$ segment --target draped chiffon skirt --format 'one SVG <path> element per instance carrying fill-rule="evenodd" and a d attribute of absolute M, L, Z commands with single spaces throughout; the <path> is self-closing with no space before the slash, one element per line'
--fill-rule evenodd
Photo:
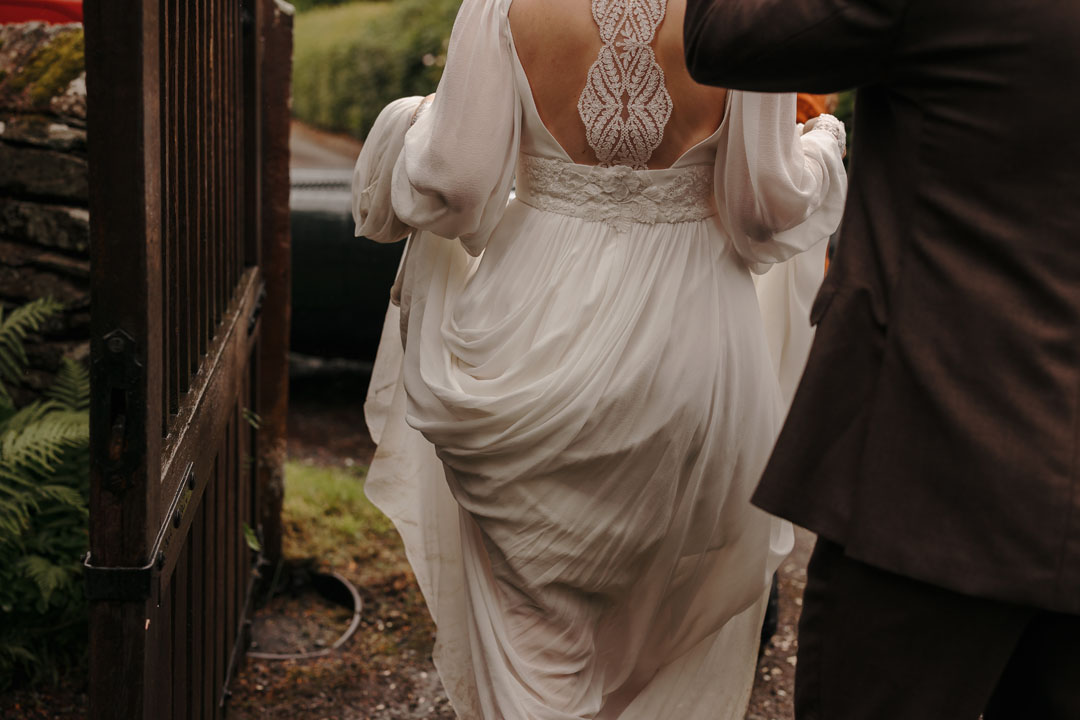
<path fill-rule="evenodd" d="M 751 687 L 765 594 L 774 569 L 792 545 L 791 529 L 748 503 L 785 411 L 755 286 L 746 267 L 711 220 L 617 227 L 535 209 L 515 199 L 481 258 L 469 257 L 457 242 L 420 232 L 411 239 L 399 279 L 401 308 L 389 308 L 366 407 L 369 426 L 378 448 L 365 488 L 370 499 L 394 521 L 438 629 L 434 660 L 460 717 L 517 720 L 743 718 Z"/>

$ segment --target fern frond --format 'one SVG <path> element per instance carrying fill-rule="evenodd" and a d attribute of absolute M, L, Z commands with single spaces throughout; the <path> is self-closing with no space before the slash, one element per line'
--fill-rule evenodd
<path fill-rule="evenodd" d="M 20 559 L 17 567 L 38 586 L 46 605 L 48 604 L 53 592 L 64 584 L 68 579 L 70 572 L 67 568 L 53 563 L 47 559 L 38 555 L 30 555 Z"/>
<path fill-rule="evenodd" d="M 0 489 L 4 489 L 11 493 L 33 491 L 37 486 L 35 480 L 25 475 L 20 468 L 4 459 L 0 459 Z M 23 488 L 20 492 L 19 488 Z"/>
<path fill-rule="evenodd" d="M 37 491 L 41 497 L 54 501 L 66 506 L 78 507 L 85 502 L 81 494 L 74 488 L 62 485 L 49 484 L 38 486 Z"/>
<path fill-rule="evenodd" d="M 79 498 L 78 503 L 68 504 L 49 504 L 34 515 L 34 522 L 42 525 L 53 520 L 61 520 L 66 521 L 71 520 L 78 521 L 82 517 L 88 516 L 87 499 L 86 495 L 78 489 L 72 488 Z M 62 496 L 65 501 L 75 498 L 63 492 Z M 54 483 L 45 487 L 51 488 L 58 486 Z M 70 486 L 63 485 L 58 487 L 70 488 Z M 54 492 L 50 490 L 45 492 Z"/>
<path fill-rule="evenodd" d="M 27 357 L 23 343 L 27 335 L 38 330 L 51 317 L 62 311 L 64 305 L 50 298 L 42 298 L 16 308 L 5 316 L 0 311 L 0 382 L 5 381 L 12 383 L 20 382 L 27 363 Z"/>
<path fill-rule="evenodd" d="M 0 425 L 0 433 L 19 432 L 39 422 L 51 413 L 67 412 L 67 408 L 53 400 L 42 400 L 30 404 L 14 413 Z"/>
<path fill-rule="evenodd" d="M 59 303 L 45 298 L 7 313 L 0 306 L 0 619 L 0 692 L 10 685 L 15 674 L 39 680 L 77 661 L 87 611 L 80 581 L 81 561 L 87 545 L 89 425 L 88 419 L 89 375 L 80 364 L 65 359 L 47 397 L 18 411 L 5 382 L 21 383 L 27 363 L 24 341 L 30 333 L 41 329 L 48 318 L 63 309 Z"/>
<path fill-rule="evenodd" d="M 86 446 L 90 440 L 87 413 L 72 411 L 55 411 L 18 430 L 9 429 L 0 439 L 0 457 L 6 463 L 44 476 L 49 474 L 59 465 L 68 449 Z"/>
<path fill-rule="evenodd" d="M 29 525 L 31 512 L 38 507 L 32 494 L 26 493 L 16 497 L 12 502 L 5 502 L 0 509 L 0 546 L 5 542 L 13 542 L 20 538 Z"/>
<path fill-rule="evenodd" d="M 0 465 L 0 513 L 4 510 L 6 505 L 17 502 L 21 502 L 27 490 L 18 488 L 22 484 L 24 488 L 33 484 L 32 483 L 18 475 L 7 476 L 3 473 L 12 472 L 11 469 Z"/>
<path fill-rule="evenodd" d="M 88 410 L 90 402 L 90 377 L 87 368 L 81 363 L 69 358 L 63 358 L 55 381 L 45 394 L 51 399 L 74 411 Z"/>
<path fill-rule="evenodd" d="M 0 383 L 0 423 L 4 422 L 9 416 L 15 412 L 14 400 L 13 399 L 1 381 Z"/>
<path fill-rule="evenodd" d="M 83 508 L 49 508 L 35 514 L 34 521 L 35 527 L 39 532 L 55 536 L 61 536 L 71 542 L 71 538 L 77 538 L 80 549 L 85 545 L 89 513 Z"/>
<path fill-rule="evenodd" d="M 25 645 L 11 642 L 0 643 L 0 657 L 9 661 L 20 661 L 31 664 L 35 663 L 39 660 L 29 651 Z"/>

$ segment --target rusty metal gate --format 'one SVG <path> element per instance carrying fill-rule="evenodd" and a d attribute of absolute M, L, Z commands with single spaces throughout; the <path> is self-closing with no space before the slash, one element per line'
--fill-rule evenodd
<path fill-rule="evenodd" d="M 270 203 L 283 201 L 266 168 L 282 154 L 265 151 L 287 143 L 287 88 L 267 87 L 264 54 L 268 33 L 292 30 L 272 0 L 85 0 L 85 16 L 91 204 L 92 288 L 92 442 L 90 550 L 85 569 L 91 609 L 90 718 L 223 718 L 229 680 L 242 659 L 254 581 L 254 553 L 245 541 L 245 528 L 259 529 L 260 505 L 257 465 L 261 445 L 280 442 L 258 428 L 266 388 L 282 387 L 285 346 L 265 348 L 263 326 L 273 324 L 276 338 L 287 320 L 280 279 L 288 275 L 265 261 L 282 262 L 263 220 Z M 273 296 L 261 314 L 269 277 Z"/>

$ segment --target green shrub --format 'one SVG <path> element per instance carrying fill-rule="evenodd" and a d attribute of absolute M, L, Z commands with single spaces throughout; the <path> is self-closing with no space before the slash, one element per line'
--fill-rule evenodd
<path fill-rule="evenodd" d="M 834 115 L 844 122 L 847 130 L 847 141 L 848 155 L 845 159 L 845 165 L 850 163 L 851 155 L 854 139 L 854 125 L 855 91 L 846 91 L 838 94 L 837 104 L 834 110 Z"/>
<path fill-rule="evenodd" d="M 293 87 L 293 111 L 297 118 L 323 129 L 348 133 L 360 139 L 365 138 L 382 107 L 400 97 L 433 93 L 441 75 L 450 33 L 461 0 L 396 0 L 392 2 L 359 2 L 304 13 L 296 18 Z"/>
<path fill-rule="evenodd" d="M 298 13 L 306 12 L 314 9 L 337 6 L 354 2 L 357 0 L 288 0 Z M 370 0 L 374 2 L 389 2 L 389 0 Z"/>
<path fill-rule="evenodd" d="M 25 337 L 62 308 L 58 303 L 45 298 L 28 304 L 5 315 L 0 307 L 0 690 L 18 680 L 56 679 L 62 669 L 82 662 L 86 653 L 87 613 L 80 562 L 87 548 L 89 473 L 89 376 L 83 365 L 65 359 L 55 382 L 44 399 L 17 410 L 6 385 L 19 383 L 26 367 Z"/>

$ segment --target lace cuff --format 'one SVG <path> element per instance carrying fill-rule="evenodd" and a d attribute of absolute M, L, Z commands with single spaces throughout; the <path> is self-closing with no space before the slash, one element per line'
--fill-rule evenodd
<path fill-rule="evenodd" d="M 841 152 L 841 157 L 846 156 L 847 146 L 847 138 L 846 129 L 844 123 L 834 116 L 829 114 L 822 114 L 811 119 L 804 125 L 804 133 L 814 130 L 822 130 L 832 135 L 835 139 Z"/>

